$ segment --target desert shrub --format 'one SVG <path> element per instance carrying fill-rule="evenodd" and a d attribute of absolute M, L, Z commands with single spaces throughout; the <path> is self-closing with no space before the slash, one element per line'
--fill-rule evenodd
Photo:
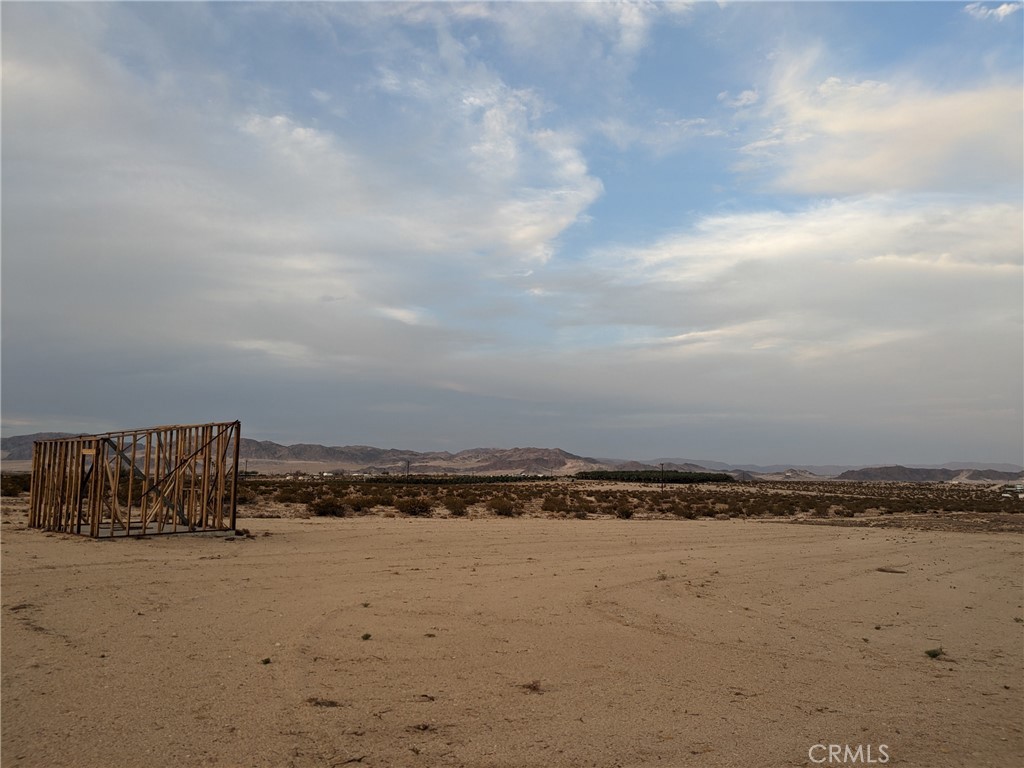
<path fill-rule="evenodd" d="M 237 504 L 243 505 L 256 504 L 259 500 L 259 494 L 251 487 L 244 485 L 239 485 L 237 492 Z"/>
<path fill-rule="evenodd" d="M 375 501 L 374 506 L 394 506 L 395 494 L 382 490 L 380 490 L 375 497 Z"/>
<path fill-rule="evenodd" d="M 578 519 L 585 519 L 588 515 L 597 513 L 597 508 L 595 504 L 585 499 L 578 499 L 573 508 L 573 516 Z"/>
<path fill-rule="evenodd" d="M 568 505 L 564 497 L 555 495 L 548 495 L 543 498 L 541 506 L 542 511 L 563 513 L 568 511 Z"/>
<path fill-rule="evenodd" d="M 297 488 L 289 486 L 278 488 L 273 497 L 273 500 L 280 503 L 298 503 Z"/>
<path fill-rule="evenodd" d="M 394 505 L 400 513 L 412 516 L 430 516 L 432 507 L 431 503 L 428 499 L 416 496 L 397 499 Z"/>
<path fill-rule="evenodd" d="M 0 496 L 10 497 L 17 496 L 21 493 L 29 491 L 31 486 L 31 475 L 27 473 L 20 474 L 6 474 L 0 475 Z"/>
<path fill-rule="evenodd" d="M 315 500 L 318 494 L 314 488 L 306 485 L 298 484 L 288 484 L 281 487 L 274 496 L 274 500 L 281 503 L 304 503 L 308 504 Z"/>
<path fill-rule="evenodd" d="M 462 517 L 467 515 L 468 505 L 466 501 L 460 497 L 456 496 L 446 496 L 442 502 L 452 516 Z"/>
<path fill-rule="evenodd" d="M 367 511 L 381 503 L 378 497 L 355 494 L 343 497 L 343 502 L 355 512 Z"/>
<path fill-rule="evenodd" d="M 668 510 L 674 515 L 686 519 L 696 519 L 696 512 L 692 507 L 681 503 L 676 503 Z"/>
<path fill-rule="evenodd" d="M 348 509 L 343 500 L 336 497 L 328 495 L 318 497 L 307 503 L 307 511 L 311 514 L 317 516 L 326 516 L 343 517 L 347 513 Z"/>
<path fill-rule="evenodd" d="M 614 506 L 614 514 L 620 519 L 632 519 L 634 512 L 632 505 L 628 502 L 620 502 Z"/>
<path fill-rule="evenodd" d="M 503 497 L 495 497 L 487 501 L 487 507 L 493 511 L 496 515 L 508 517 L 515 516 L 522 514 L 522 510 L 508 498 Z"/>

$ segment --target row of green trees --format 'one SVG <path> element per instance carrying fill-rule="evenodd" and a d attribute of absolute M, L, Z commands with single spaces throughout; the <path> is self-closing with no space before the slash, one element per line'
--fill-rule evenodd
<path fill-rule="evenodd" d="M 713 483 L 731 483 L 736 481 L 731 475 L 723 473 L 699 472 L 691 472 L 672 470 L 649 470 L 627 471 L 613 470 L 611 471 L 586 471 L 577 473 L 575 477 L 586 480 L 645 483 L 684 484 Z"/>

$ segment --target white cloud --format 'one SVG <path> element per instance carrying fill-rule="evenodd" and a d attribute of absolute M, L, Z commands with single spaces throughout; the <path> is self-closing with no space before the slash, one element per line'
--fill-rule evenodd
<path fill-rule="evenodd" d="M 981 3 L 972 3 L 967 5 L 964 9 L 965 12 L 975 18 L 982 19 L 995 19 L 999 21 L 1003 20 L 1012 14 L 1020 11 L 1024 4 L 1017 2 L 1010 3 L 1002 3 L 997 6 Z"/>
<path fill-rule="evenodd" d="M 646 247 L 619 247 L 599 253 L 602 281 L 590 296 L 577 295 L 578 307 L 568 318 L 574 322 L 612 323 L 638 329 L 633 342 L 638 346 L 690 354 L 766 352 L 791 363 L 865 353 L 878 346 L 903 345 L 922 336 L 935 341 L 953 329 L 977 328 L 981 345 L 988 328 L 1002 328 L 1001 334 L 1020 332 L 1021 310 L 1005 314 L 1021 277 L 1023 217 L 1018 205 L 991 203 L 966 204 L 955 198 L 943 200 L 870 197 L 829 203 L 790 214 L 775 212 L 734 214 L 706 218 L 690 231 L 666 237 Z M 994 361 L 1001 355 L 997 345 L 987 347 Z"/>
<path fill-rule="evenodd" d="M 380 152 L 363 135 L 286 110 L 264 96 L 248 101 L 196 101 L 181 89 L 155 90 L 102 48 L 98 34 L 72 24 L 63 27 L 62 58 L 31 42 L 33 23 L 56 39 L 43 6 L 20 9 L 23 44 L 4 49 L 4 282 L 22 289 L 3 294 L 8 350 L 29 334 L 57 356 L 62 346 L 85 347 L 91 332 L 85 325 L 70 326 L 42 309 L 36 297 L 43 293 L 70 316 L 93 316 L 108 329 L 107 339 L 153 366 L 146 349 L 221 348 L 224 354 L 286 367 L 294 362 L 323 371 L 386 368 L 413 381 L 460 345 L 466 349 L 486 338 L 487 329 L 466 331 L 464 314 L 482 302 L 488 323 L 508 292 L 506 272 L 550 258 L 558 238 L 581 217 L 603 188 L 590 173 L 576 134 L 548 125 L 543 104 L 530 90 L 511 88 L 485 67 L 467 65 L 456 75 L 412 77 L 429 57 L 393 71 L 388 102 L 403 119 L 386 125 L 394 134 Z M 120 290 L 126 280 L 140 290 Z"/>
<path fill-rule="evenodd" d="M 726 91 L 718 93 L 718 100 L 733 108 L 742 108 L 751 106 L 760 101 L 760 94 L 757 89 L 747 89 L 734 96 Z"/>
<path fill-rule="evenodd" d="M 380 307 L 375 311 L 381 316 L 392 319 L 410 326 L 426 325 L 430 325 L 434 324 L 429 312 L 420 307 Z"/>
<path fill-rule="evenodd" d="M 245 20 L 292 13 L 308 19 L 327 66 L 285 93 L 277 72 L 255 66 L 266 51 L 246 52 L 244 67 L 225 50 L 182 66 L 173 44 L 150 61 L 139 44 L 122 58 L 107 48 L 113 16 L 149 13 L 147 5 L 14 6 L 4 8 L 4 402 L 68 403 L 65 416 L 100 411 L 115 422 L 176 399 L 182 412 L 203 401 L 251 414 L 324 428 L 323 403 L 349 423 L 380 403 L 405 403 L 413 413 L 458 391 L 460 409 L 479 402 L 471 420 L 502 440 L 556 433 L 568 421 L 537 414 L 577 412 L 579 424 L 685 425 L 789 420 L 862 424 L 871 408 L 885 413 L 871 425 L 948 415 L 958 429 L 974 418 L 987 439 L 1019 411 L 1021 216 L 1019 197 L 991 192 L 1019 171 L 1019 98 L 997 83 L 945 93 L 896 76 L 850 76 L 815 61 L 777 69 L 770 84 L 743 78 L 720 96 L 718 111 L 736 108 L 730 132 L 763 121 L 746 149 L 779 188 L 851 197 L 711 215 L 668 235 L 654 230 L 647 241 L 588 249 L 586 237 L 566 237 L 603 192 L 583 130 L 598 124 L 614 145 L 669 152 L 724 131 L 717 117 L 685 113 L 685 103 L 654 104 L 641 120 L 613 118 L 629 74 L 653 38 L 651 25 L 669 9 L 660 3 L 595 8 L 554 2 L 519 11 L 514 4 L 377 4 L 244 6 Z M 567 117 L 565 94 L 584 102 L 605 87 L 612 95 L 582 117 Z M 641 193 L 626 228 L 645 222 Z M 627 162 L 602 145 L 602 163 Z M 277 412 L 284 391 L 299 404 Z M 365 429 L 388 429 L 378 413 Z M 586 81 L 574 92 L 566 71 Z"/>
<path fill-rule="evenodd" d="M 1018 84 L 992 82 L 943 92 L 906 78 L 886 82 L 818 75 L 822 67 L 820 52 L 812 51 L 798 57 L 781 57 L 762 109 L 768 125 L 760 136 L 743 147 L 747 157 L 740 170 L 768 169 L 779 188 L 806 194 L 857 194 L 898 190 L 990 189 L 994 185 L 1017 185 L 1024 169 L 1024 139 L 1021 128 L 1024 112 Z"/>

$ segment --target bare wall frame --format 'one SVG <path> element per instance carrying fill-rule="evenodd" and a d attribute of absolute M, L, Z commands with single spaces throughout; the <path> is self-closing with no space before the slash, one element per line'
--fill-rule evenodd
<path fill-rule="evenodd" d="M 240 421 L 189 425 L 171 425 L 46 440 L 34 442 L 30 498 L 29 527 L 99 538 L 234 529 L 236 522 L 239 454 L 241 435 Z"/>

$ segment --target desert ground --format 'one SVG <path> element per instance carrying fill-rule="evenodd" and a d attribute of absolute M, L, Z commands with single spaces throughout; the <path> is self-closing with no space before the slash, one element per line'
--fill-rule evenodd
<path fill-rule="evenodd" d="M 364 517 L 239 520 L 250 535 L 197 534 L 100 541 L 27 529 L 23 499 L 4 499 L 2 542 L 2 757 L 3 767 L 322 766 L 799 766 L 857 764 L 825 760 L 829 744 L 861 748 L 860 761 L 921 768 L 1018 766 L 1024 758 L 1024 539 L 1020 534 L 796 524 L 773 520 L 670 520 Z"/>

